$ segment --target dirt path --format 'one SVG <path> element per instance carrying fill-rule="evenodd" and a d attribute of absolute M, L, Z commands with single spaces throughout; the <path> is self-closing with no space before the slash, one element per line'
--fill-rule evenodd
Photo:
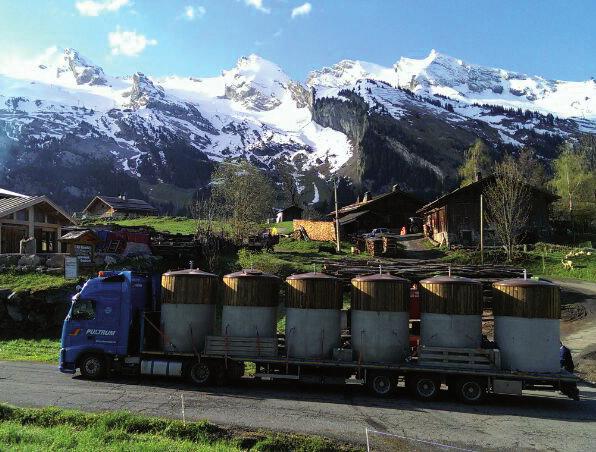
<path fill-rule="evenodd" d="M 576 366 L 576 370 L 582 377 L 591 382 L 596 383 L 596 283 L 585 281 L 561 279 L 552 279 L 562 287 L 562 311 L 561 334 L 562 342 L 571 349 Z"/>
<path fill-rule="evenodd" d="M 411 234 L 400 237 L 400 242 L 405 248 L 404 257 L 407 259 L 413 259 L 430 260 L 437 259 L 445 255 L 443 252 L 437 249 L 429 249 L 425 244 L 425 237 L 421 234 Z"/>

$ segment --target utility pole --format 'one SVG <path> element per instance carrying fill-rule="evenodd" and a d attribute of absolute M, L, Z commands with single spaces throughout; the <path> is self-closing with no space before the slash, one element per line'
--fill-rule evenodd
<path fill-rule="evenodd" d="M 481 191 L 480 196 L 480 248 L 481 260 L 481 264 L 484 264 L 484 247 L 483 238 L 484 220 L 483 209 L 484 211 L 483 204 L 483 195 Z"/>
<path fill-rule="evenodd" d="M 335 211 L 335 218 L 336 240 L 336 251 L 339 252 L 341 248 L 340 243 L 340 230 L 339 226 L 338 207 L 338 198 L 337 193 L 338 183 L 338 179 L 336 175 L 334 178 L 334 189 Z"/>

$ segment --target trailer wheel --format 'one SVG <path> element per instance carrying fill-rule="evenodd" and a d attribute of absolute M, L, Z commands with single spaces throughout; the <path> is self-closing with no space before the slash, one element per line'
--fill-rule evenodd
<path fill-rule="evenodd" d="M 189 372 L 189 376 L 192 382 L 198 385 L 205 385 L 209 383 L 212 377 L 212 372 L 210 367 L 207 363 L 203 362 L 196 362 L 191 365 Z"/>
<path fill-rule="evenodd" d="M 371 374 L 367 379 L 367 384 L 369 388 L 373 394 L 379 397 L 389 397 L 395 390 L 396 385 L 394 380 L 390 374 L 383 374 Z"/>
<path fill-rule="evenodd" d="M 102 378 L 106 376 L 107 370 L 107 366 L 106 362 L 105 357 L 99 354 L 88 354 L 83 357 L 80 361 L 79 365 L 82 376 L 87 379 L 93 380 L 97 380 Z"/>
<path fill-rule="evenodd" d="M 440 380 L 433 376 L 421 374 L 408 378 L 407 384 L 409 388 L 418 399 L 426 401 L 434 400 L 439 394 L 441 384 Z"/>
<path fill-rule="evenodd" d="M 475 378 L 463 378 L 458 381 L 456 385 L 458 398 L 463 402 L 469 404 L 478 404 L 484 401 L 486 397 L 486 384 L 482 380 Z"/>

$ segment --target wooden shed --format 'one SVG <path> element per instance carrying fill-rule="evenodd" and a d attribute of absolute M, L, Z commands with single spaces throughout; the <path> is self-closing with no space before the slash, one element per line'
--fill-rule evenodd
<path fill-rule="evenodd" d="M 147 216 L 154 216 L 158 214 L 158 210 L 144 200 L 128 198 L 123 195 L 113 197 L 98 195 L 91 201 L 83 211 L 83 215 L 87 217 L 116 218 L 131 218 Z"/>
<path fill-rule="evenodd" d="M 374 196 L 367 192 L 360 201 L 360 198 L 354 203 L 338 209 L 338 214 L 340 226 L 343 232 L 347 234 L 352 234 L 364 232 L 369 232 L 375 228 L 385 228 L 397 230 L 408 224 L 408 219 L 416 215 L 416 211 L 422 206 L 422 201 L 411 194 L 400 190 L 396 185 L 390 192 Z M 335 215 L 335 210 L 328 215 L 334 217 Z"/>
<path fill-rule="evenodd" d="M 422 217 L 426 227 L 427 235 L 437 242 L 447 245 L 476 245 L 480 239 L 480 196 L 496 178 L 492 175 L 457 189 L 427 204 L 418 210 L 418 214 Z M 530 200 L 528 204 L 529 213 L 527 233 L 527 240 L 532 241 L 548 237 L 549 231 L 548 213 L 550 204 L 558 198 L 556 196 L 544 190 L 528 185 L 530 194 Z M 494 232 L 485 220 L 484 225 L 485 244 L 495 244 Z"/>
<path fill-rule="evenodd" d="M 96 234 L 91 230 L 77 230 L 69 232 L 60 238 L 61 243 L 66 244 L 66 251 L 69 255 L 77 257 L 81 265 L 91 265 L 93 262 L 95 252 L 95 248 L 99 240 Z"/>

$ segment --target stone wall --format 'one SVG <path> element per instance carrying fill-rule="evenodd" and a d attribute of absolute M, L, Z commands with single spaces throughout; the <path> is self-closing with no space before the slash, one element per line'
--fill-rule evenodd
<path fill-rule="evenodd" d="M 26 338 L 30 337 L 43 338 L 59 338 L 61 334 L 62 324 L 70 307 L 71 299 L 75 292 L 75 287 L 64 289 L 56 289 L 32 293 L 28 292 L 21 292 L 17 293 L 6 290 L 0 289 L 0 338 Z"/>

